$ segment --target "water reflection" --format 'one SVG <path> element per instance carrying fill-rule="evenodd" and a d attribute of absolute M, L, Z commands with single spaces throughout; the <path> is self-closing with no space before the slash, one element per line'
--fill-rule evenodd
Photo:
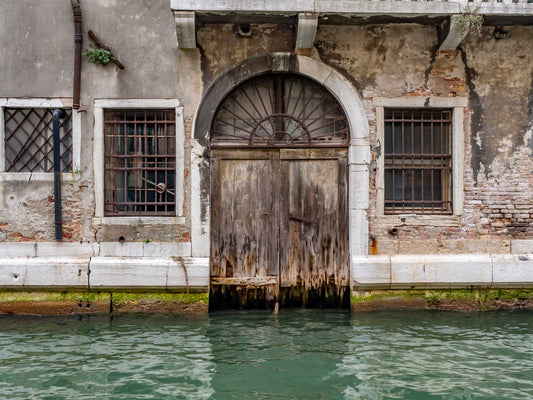
<path fill-rule="evenodd" d="M 266 312 L 224 313 L 207 316 L 124 315 L 112 320 L 104 317 L 62 318 L 39 318 L 0 316 L 0 398 L 21 399 L 367 399 L 533 399 L 533 312 L 452 313 L 448 312 L 400 312 L 357 314 L 300 310 L 290 310 L 275 316 Z"/>
<path fill-rule="evenodd" d="M 20 399 L 35 398 L 100 398 L 126 399 L 137 398 L 160 398 L 205 399 L 211 398 L 214 392 L 211 386 L 212 374 L 215 369 L 210 343 L 205 333 L 208 322 L 208 316 L 188 318 L 165 316 L 122 316 L 112 320 L 102 317 L 85 318 L 77 322 L 70 318 L 41 318 L 1 317 L 0 322 L 0 398 Z"/>
<path fill-rule="evenodd" d="M 342 377 L 350 376 L 354 379 L 344 390 L 345 398 L 384 399 L 500 399 L 504 398 L 521 399 L 531 398 L 533 391 L 533 323 L 530 312 L 522 313 L 491 313 L 410 312 L 391 314 L 377 313 L 352 316 L 352 334 L 349 340 L 347 353 L 337 367 L 336 373 Z"/>
<path fill-rule="evenodd" d="M 211 339 L 214 358 L 217 368 L 213 383 L 217 399 L 306 399 L 331 398 L 332 395 L 339 394 L 338 383 L 332 374 L 340 358 L 346 352 L 349 313 L 328 313 L 305 310 L 283 312 L 277 316 L 267 313 L 249 313 L 245 314 L 227 313 L 212 316 L 208 330 L 208 335 Z"/>

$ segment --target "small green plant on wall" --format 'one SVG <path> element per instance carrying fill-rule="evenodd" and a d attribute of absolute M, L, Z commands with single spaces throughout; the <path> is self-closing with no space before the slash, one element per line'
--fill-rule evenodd
<path fill-rule="evenodd" d="M 106 65 L 111 62 L 116 61 L 116 59 L 112 53 L 108 50 L 101 48 L 90 47 L 92 48 L 85 49 L 84 54 L 88 57 L 88 61 L 94 64 Z"/>
<path fill-rule="evenodd" d="M 461 13 L 456 16 L 456 20 L 462 33 L 475 33 L 479 35 L 481 34 L 482 27 L 484 20 L 483 15 L 476 13 L 478 12 L 478 8 L 472 10 L 470 7 L 466 7 Z"/>

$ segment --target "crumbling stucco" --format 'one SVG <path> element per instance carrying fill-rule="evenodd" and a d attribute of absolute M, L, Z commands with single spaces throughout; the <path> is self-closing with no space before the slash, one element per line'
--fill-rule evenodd
<path fill-rule="evenodd" d="M 372 251 L 378 254 L 417 253 L 507 252 L 511 238 L 533 238 L 533 52 L 533 26 L 506 27 L 507 35 L 499 40 L 494 37 L 492 27 L 485 27 L 481 36 L 468 35 L 458 51 L 438 51 L 438 34 L 436 26 L 412 24 L 377 25 L 319 25 L 315 48 L 311 53 L 342 73 L 364 97 L 374 163 L 370 165 L 370 199 L 369 220 Z M 197 27 L 198 49 L 180 50 L 177 46 L 175 22 L 167 0 L 82 1 L 84 49 L 91 43 L 86 33 L 90 29 L 115 50 L 127 69 L 118 72 L 112 64 L 104 67 L 89 64 L 84 56 L 82 66 L 82 156 L 78 179 L 63 185 L 65 239 L 72 241 L 114 241 L 123 235 L 126 241 L 190 241 L 191 225 L 209 221 L 209 149 L 201 149 L 191 136 L 195 112 L 208 85 L 226 69 L 248 58 L 270 52 L 291 52 L 294 45 L 296 27 L 286 24 L 251 24 L 251 36 L 240 36 L 235 24 L 204 24 Z M 94 222 L 93 153 L 93 102 L 102 98 L 178 98 L 183 107 L 185 125 L 184 224 L 166 225 L 102 225 Z M 403 225 L 395 238 L 388 233 L 390 224 L 381 221 L 376 214 L 375 159 L 381 155 L 376 136 L 376 118 L 373 97 L 424 96 L 467 97 L 470 103 L 465 115 L 465 135 L 464 214 L 448 225 Z M 10 57 L 0 57 L 0 97 L 70 97 L 72 93 L 74 31 L 70 3 L 58 0 L 48 0 L 45 8 L 38 0 L 4 0 L 0 5 L 0 49 Z M 0 241 L 53 240 L 52 182 L 7 182 L 0 182 Z M 200 221 L 190 221 L 194 190 L 201 191 Z M 198 187 L 191 187 L 191 160 L 194 145 L 200 172 Z"/>

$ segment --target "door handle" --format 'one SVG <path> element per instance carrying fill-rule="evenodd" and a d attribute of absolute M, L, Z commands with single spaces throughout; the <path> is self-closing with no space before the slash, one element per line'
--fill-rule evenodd
<path fill-rule="evenodd" d="M 295 220 L 306 223 L 314 223 L 315 221 L 315 220 L 298 216 L 292 215 L 294 214 L 289 214 L 289 219 Z"/>

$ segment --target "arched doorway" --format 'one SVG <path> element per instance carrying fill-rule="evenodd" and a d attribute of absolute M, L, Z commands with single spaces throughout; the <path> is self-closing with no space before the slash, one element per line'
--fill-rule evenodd
<path fill-rule="evenodd" d="M 348 147 L 350 143 L 349 125 L 343 107 L 328 90 L 312 79 L 289 72 L 270 72 L 253 77 L 236 86 L 218 106 L 210 127 L 211 171 L 210 308 L 273 306 L 277 301 L 282 306 L 294 305 L 313 306 L 349 306 L 348 200 L 347 169 Z"/>

